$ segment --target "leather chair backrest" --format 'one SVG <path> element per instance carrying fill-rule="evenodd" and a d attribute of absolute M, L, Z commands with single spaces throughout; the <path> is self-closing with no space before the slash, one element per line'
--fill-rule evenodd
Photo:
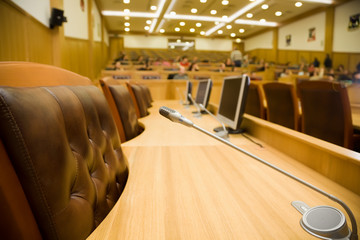
<path fill-rule="evenodd" d="M 143 84 L 139 84 L 139 85 L 141 88 L 145 97 L 145 100 L 148 108 L 152 107 L 152 102 L 153 102 L 150 90 L 148 86 Z"/>
<path fill-rule="evenodd" d="M 38 64 L 17 63 L 5 65 L 0 63 L 0 73 L 10 73 L 9 69 L 15 67 L 19 72 L 13 71 L 10 77 L 12 86 L 28 85 L 29 80 L 34 87 L 12 87 L 4 86 L 0 87 L 0 138 L 17 179 L 20 184 L 16 185 L 23 191 L 40 233 L 43 239 L 85 239 L 101 222 L 105 218 L 120 196 L 125 186 L 128 176 L 128 166 L 126 158 L 123 154 L 115 124 L 104 96 L 98 88 L 92 85 L 88 79 L 59 68 Z M 3 191 L 0 202 L 15 202 L 14 195 Z M 5 75 L 1 74 L 0 85 L 7 81 Z M 81 86 L 55 86 L 60 83 L 70 85 L 74 83 Z M 40 76 L 43 71 L 50 73 L 47 77 Z M 56 80 L 62 74 L 69 77 Z M 16 213 L 6 213 L 10 216 L 18 217 Z M 8 224 L 10 229 L 12 220 L 9 216 Z M 38 84 L 52 86 L 48 87 L 35 86 Z M 24 200 L 17 207 L 25 206 Z M 1 158 L 1 166 L 6 161 Z M 1 211 L 6 206 L 0 205 Z M 26 238 L 33 239 L 32 235 Z M 37 76 L 40 83 L 36 81 Z"/>
<path fill-rule="evenodd" d="M 139 85 L 127 82 L 126 84 L 132 98 L 135 105 L 136 110 L 138 118 L 144 117 L 148 115 L 149 114 L 147 110 L 148 106 L 146 99 L 146 95 L 143 90 Z"/>
<path fill-rule="evenodd" d="M 353 145 L 353 130 L 350 105 L 346 88 L 342 84 L 328 81 L 306 81 L 300 83 L 298 86 L 302 110 L 302 132 L 307 134 L 324 140 L 347 148 L 352 149 Z"/>
<path fill-rule="evenodd" d="M 139 124 L 138 121 L 134 104 L 128 90 L 125 86 L 121 85 L 110 85 L 109 88 L 116 105 L 122 122 L 126 139 L 126 141 L 131 139 L 135 137 L 141 133 L 142 129 Z"/>
<path fill-rule="evenodd" d="M 250 83 L 248 91 L 246 105 L 245 109 L 245 113 L 264 119 L 266 119 L 265 118 L 264 97 L 261 88 L 260 84 L 256 84 L 251 82 Z"/>
<path fill-rule="evenodd" d="M 296 130 L 300 129 L 299 128 L 299 106 L 297 97 L 295 91 L 294 85 L 285 83 L 269 82 L 262 85 L 264 91 L 265 97 L 267 104 L 267 120 L 274 123 Z"/>

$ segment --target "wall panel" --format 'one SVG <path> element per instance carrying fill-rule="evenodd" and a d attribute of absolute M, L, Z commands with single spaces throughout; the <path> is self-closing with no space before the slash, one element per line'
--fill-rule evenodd
<path fill-rule="evenodd" d="M 20 61 L 27 61 L 26 46 L 26 30 L 25 32 L 26 24 L 26 17 L 18 11 L 4 2 L 0 1 L 0 55 L 0 61 L 7 61 L 11 60 Z"/>

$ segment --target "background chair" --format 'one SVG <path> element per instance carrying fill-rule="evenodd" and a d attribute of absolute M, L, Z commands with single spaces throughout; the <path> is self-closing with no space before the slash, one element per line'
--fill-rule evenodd
<path fill-rule="evenodd" d="M 143 88 L 139 86 L 140 85 L 134 83 L 126 82 L 127 87 L 133 100 L 138 118 L 144 117 L 148 115 L 149 114 L 147 110 L 148 109 L 147 96 L 146 98 L 147 94 L 144 92 Z"/>
<path fill-rule="evenodd" d="M 264 119 L 265 119 L 266 114 L 265 113 L 264 100 L 264 96 L 261 87 L 260 83 L 256 83 L 250 82 L 247 98 L 246 104 L 245 113 Z"/>
<path fill-rule="evenodd" d="M 127 141 L 135 137 L 141 133 L 143 129 L 139 124 L 134 104 L 130 94 L 126 86 L 121 84 L 117 80 L 113 80 L 110 76 L 100 80 L 100 84 L 102 88 L 111 110 L 114 119 L 119 118 L 120 122 L 114 121 L 116 122 L 120 137 L 122 142 Z"/>
<path fill-rule="evenodd" d="M 105 98 L 99 89 L 93 85 L 89 79 L 63 69 L 42 64 L 15 62 L 1 62 L 0 67 L 0 186 L 1 238 L 6 239 L 85 239 L 103 220 L 118 200 L 125 186 L 128 175 L 128 163 L 121 150 L 120 140 L 114 122 Z"/>
<path fill-rule="evenodd" d="M 298 87 L 302 109 L 302 132 L 307 134 L 324 140 L 350 149 L 353 149 L 355 139 L 356 143 L 359 139 L 359 135 L 354 135 L 349 100 L 346 88 L 340 83 L 325 81 L 306 81 L 299 83 Z"/>
<path fill-rule="evenodd" d="M 299 130 L 299 106 L 297 97 L 295 91 L 294 85 L 290 84 L 274 82 L 270 82 L 262 85 L 264 92 L 267 104 L 267 120 L 274 123 L 296 130 Z"/>

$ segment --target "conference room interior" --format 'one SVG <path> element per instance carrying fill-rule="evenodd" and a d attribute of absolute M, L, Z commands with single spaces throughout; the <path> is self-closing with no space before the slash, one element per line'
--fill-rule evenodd
<path fill-rule="evenodd" d="M 36 4 L 32 1 L 5 0 L 0 2 L 0 154 L 1 158 L 0 233 L 5 239 L 323 239 L 356 239 L 360 217 L 360 49 L 359 40 L 360 0 L 246 0 L 242 1 L 212 0 L 113 0 L 44 0 Z"/>

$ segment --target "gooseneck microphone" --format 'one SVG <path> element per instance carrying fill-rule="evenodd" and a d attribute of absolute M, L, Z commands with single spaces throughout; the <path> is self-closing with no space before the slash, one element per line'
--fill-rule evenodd
<path fill-rule="evenodd" d="M 300 224 L 306 231 L 315 236 L 324 239 L 343 239 L 358 240 L 356 220 L 351 210 L 343 201 L 311 184 L 289 173 L 266 161 L 242 149 L 228 141 L 214 134 L 203 129 L 196 125 L 191 121 L 184 117 L 179 112 L 164 106 L 159 109 L 160 114 L 174 122 L 180 123 L 186 126 L 195 128 L 203 133 L 216 139 L 256 160 L 302 184 L 327 197 L 342 206 L 349 216 L 351 223 L 352 233 L 347 226 L 345 217 L 343 213 L 337 209 L 329 206 L 318 206 L 311 208 L 306 205 L 306 204 L 299 201 L 294 201 L 292 204 L 297 210 L 303 214 Z"/>
<path fill-rule="evenodd" d="M 216 132 L 215 135 L 216 135 L 220 137 L 226 139 L 224 140 L 228 140 L 229 137 L 229 133 L 226 128 L 222 121 L 221 121 L 213 114 L 208 110 L 201 104 L 199 104 L 199 105 L 201 109 L 202 110 L 206 112 L 211 116 L 217 120 L 217 121 L 221 123 L 223 130 L 221 131 Z"/>
<path fill-rule="evenodd" d="M 202 115 L 201 116 L 201 111 L 199 105 L 195 102 L 190 93 L 188 93 L 188 97 L 189 97 L 191 101 L 197 109 L 197 112 L 195 112 L 194 117 L 200 118 Z"/>

